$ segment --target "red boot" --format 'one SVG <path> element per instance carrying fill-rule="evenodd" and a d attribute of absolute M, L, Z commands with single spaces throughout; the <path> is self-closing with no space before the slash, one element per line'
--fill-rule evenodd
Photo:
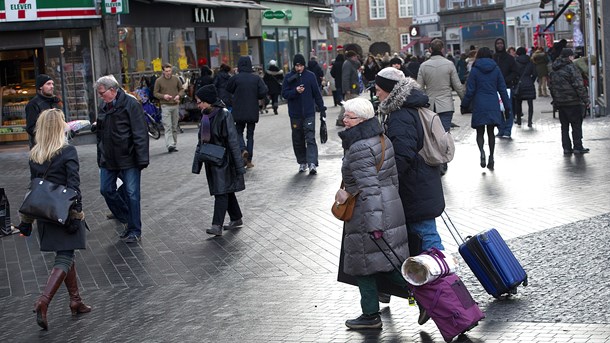
<path fill-rule="evenodd" d="M 35 304 L 34 312 L 36 313 L 37 319 L 37 323 L 43 330 L 48 330 L 47 313 L 48 306 L 61 284 L 66 277 L 66 273 L 62 270 L 58 268 L 53 268 L 49 277 L 43 293 Z"/>
<path fill-rule="evenodd" d="M 73 263 L 65 278 L 65 284 L 69 294 L 70 300 L 70 308 L 73 316 L 82 313 L 87 313 L 91 311 L 91 307 L 84 304 L 79 294 L 76 272 L 75 267 L 75 263 Z"/>

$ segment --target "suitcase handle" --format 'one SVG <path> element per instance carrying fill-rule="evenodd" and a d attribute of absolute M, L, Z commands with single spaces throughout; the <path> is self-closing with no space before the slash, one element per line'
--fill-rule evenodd
<path fill-rule="evenodd" d="M 455 241 L 458 245 L 458 246 L 464 243 L 465 243 L 465 241 L 454 224 L 446 211 L 444 210 L 440 217 L 443 221 L 445 225 Z M 444 214 L 445 216 L 442 215 Z"/>

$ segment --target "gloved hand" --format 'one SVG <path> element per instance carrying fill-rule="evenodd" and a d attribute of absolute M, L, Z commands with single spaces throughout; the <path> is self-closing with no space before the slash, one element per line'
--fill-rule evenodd
<path fill-rule="evenodd" d="M 97 123 L 95 122 L 91 124 L 90 130 L 93 134 L 94 133 L 97 131 Z"/>
<path fill-rule="evenodd" d="M 69 224 L 66 228 L 66 229 L 69 234 L 75 234 L 80 228 L 81 224 L 81 220 L 79 219 L 71 219 L 70 223 Z"/>
<path fill-rule="evenodd" d="M 372 234 L 375 239 L 378 240 L 383 237 L 383 231 L 377 230 L 375 231 L 373 231 Z"/>
<path fill-rule="evenodd" d="M 32 231 L 32 223 L 30 223 L 20 222 L 17 228 L 23 236 L 30 236 Z"/>
<path fill-rule="evenodd" d="M 326 121 L 326 113 L 325 111 L 321 111 L 320 114 L 320 120 L 322 121 Z"/>

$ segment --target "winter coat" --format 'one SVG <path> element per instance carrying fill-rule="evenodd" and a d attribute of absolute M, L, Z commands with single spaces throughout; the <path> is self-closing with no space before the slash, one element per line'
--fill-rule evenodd
<path fill-rule="evenodd" d="M 463 84 L 466 82 L 467 76 L 469 72 L 467 68 L 467 64 L 465 59 L 461 58 L 456 62 L 456 69 L 461 83 Z"/>
<path fill-rule="evenodd" d="M 517 86 L 515 88 L 515 95 L 517 100 L 531 100 L 536 99 L 536 88 L 534 83 L 537 77 L 535 66 L 527 55 L 521 55 L 516 57 L 516 61 L 517 69 L 520 76 Z"/>
<path fill-rule="evenodd" d="M 313 60 L 310 60 L 307 65 L 307 69 L 313 73 L 316 77 L 319 87 L 321 87 L 323 78 L 324 78 L 324 72 L 317 61 Z"/>
<path fill-rule="evenodd" d="M 98 163 L 99 167 L 111 170 L 117 170 L 133 168 L 145 168 L 149 163 L 149 139 L 146 119 L 142 107 L 135 98 L 125 93 L 122 89 L 118 89 L 112 108 L 105 103 L 99 108 L 96 128 L 97 140 Z"/>
<path fill-rule="evenodd" d="M 246 56 L 241 56 L 238 61 L 238 73 L 230 78 L 225 89 L 233 95 L 232 115 L 236 122 L 241 122 L 258 123 L 260 113 L 258 100 L 266 97 L 268 89 L 261 77 L 253 73 L 252 65 L 250 57 Z"/>
<path fill-rule="evenodd" d="M 348 59 L 343 63 L 342 70 L 342 82 L 341 80 L 342 87 L 342 91 L 344 94 L 348 92 L 355 95 L 359 95 L 359 82 L 358 71 L 360 67 L 360 62 L 357 60 Z"/>
<path fill-rule="evenodd" d="M 455 90 L 460 98 L 463 99 L 464 95 L 463 87 L 459 79 L 455 65 L 444 57 L 439 55 L 434 55 L 421 65 L 417 77 L 417 81 L 424 90 L 429 99 L 430 109 L 438 113 L 449 112 L 454 112 L 454 108 L 452 90 Z"/>
<path fill-rule="evenodd" d="M 537 51 L 532 55 L 531 59 L 535 66 L 537 77 L 541 78 L 549 75 L 548 70 L 549 59 L 547 54 L 543 51 Z"/>
<path fill-rule="evenodd" d="M 214 80 L 212 71 L 206 66 L 205 66 L 201 68 L 201 74 L 199 78 L 195 81 L 195 92 L 199 89 L 206 85 L 211 84 L 213 84 Z"/>
<path fill-rule="evenodd" d="M 342 68 L 345 61 L 345 58 L 343 54 L 338 54 L 332 66 L 331 71 L 331 75 L 335 80 L 335 85 L 337 89 L 342 89 Z"/>
<path fill-rule="evenodd" d="M 466 92 L 463 100 L 461 106 L 467 108 L 472 108 L 471 128 L 487 125 L 494 125 L 499 126 L 503 124 L 503 120 L 498 97 L 498 92 L 507 111 L 512 111 L 511 102 L 508 96 L 506 85 L 499 68 L 493 60 L 488 58 L 480 58 L 474 63 L 466 84 Z"/>
<path fill-rule="evenodd" d="M 517 69 L 515 58 L 506 52 L 505 50 L 498 51 L 497 49 L 495 55 L 494 53 L 493 59 L 496 63 L 500 69 L 503 77 L 504 77 L 505 85 L 509 88 L 513 89 L 517 84 L 519 79 L 519 75 Z M 495 41 L 499 40 L 504 41 L 504 40 L 500 38 Z"/>
<path fill-rule="evenodd" d="M 376 118 L 372 118 L 344 131 L 339 133 L 345 151 L 341 169 L 342 179 L 347 191 L 351 194 L 358 193 L 352 219 L 344 223 L 344 257 L 343 271 L 350 275 L 369 275 L 381 272 L 390 272 L 393 267 L 371 239 L 369 234 L 374 231 L 382 231 L 385 239 L 403 262 L 409 255 L 407 233 L 402 205 L 398 190 L 398 176 L 392 143 L 383 133 L 381 126 Z M 385 140 L 384 160 L 378 173 L 376 167 L 382 156 L 381 136 Z M 385 253 L 389 256 L 393 256 L 392 252 L 384 246 Z"/>
<path fill-rule="evenodd" d="M 421 65 L 418 61 L 411 61 L 406 64 L 406 67 L 413 76 L 414 74 L 414 78 L 417 78 Z"/>
<path fill-rule="evenodd" d="M 35 144 L 35 128 L 37 120 L 41 112 L 48 109 L 56 108 L 60 108 L 59 101 L 61 100 L 57 97 L 47 97 L 42 95 L 38 93 L 29 101 L 25 107 L 26 119 L 26 130 L 29 136 L 29 145 L 31 149 Z"/>
<path fill-rule="evenodd" d="M 277 95 L 281 94 L 281 90 L 283 78 L 283 71 L 276 66 L 272 65 L 271 64 L 265 72 L 263 79 L 268 89 L 268 95 Z"/>
<path fill-rule="evenodd" d="M 416 80 L 409 78 L 399 81 L 387 98 L 379 104 L 379 112 L 385 117 L 385 133 L 393 143 L 399 180 L 399 192 L 405 216 L 407 223 L 416 222 L 435 218 L 441 214 L 445 207 L 444 197 L 439 167 L 432 167 L 425 163 L 423 157 L 417 153 L 423 148 L 424 133 L 422 124 L 418 114 L 417 107 L 426 107 L 429 99 L 420 88 Z"/>
<path fill-rule="evenodd" d="M 69 145 L 62 148 L 57 155 L 52 158 L 49 165 L 49 160 L 41 165 L 30 160 L 29 164 L 30 168 L 31 179 L 38 178 L 42 178 L 46 171 L 45 179 L 51 182 L 69 187 L 77 192 L 77 203 L 73 209 L 78 212 L 82 212 L 82 206 L 80 188 L 79 161 L 77 151 L 75 147 Z M 66 226 L 40 220 L 37 220 L 37 225 L 41 251 L 54 251 L 84 249 L 86 248 L 86 236 L 85 227 L 82 222 L 79 230 L 73 234 L 68 233 Z"/>
<path fill-rule="evenodd" d="M 285 76 L 282 86 L 282 97 L 287 100 L 289 116 L 292 118 L 300 118 L 302 119 L 314 116 L 316 111 L 315 106 L 316 104 L 319 109 L 326 109 L 315 75 L 311 72 L 305 69 L 302 74 L 298 74 L 294 69 Z M 297 92 L 296 88 L 303 83 L 305 89 L 303 93 Z"/>
<path fill-rule="evenodd" d="M 220 70 L 216 75 L 213 83 L 216 88 L 218 93 L 218 97 L 222 100 L 227 107 L 232 107 L 232 99 L 233 97 L 231 93 L 226 90 L 227 85 L 231 75 L 227 72 Z"/>
<path fill-rule="evenodd" d="M 380 70 L 378 63 L 374 60 L 370 63 L 367 59 L 367 62 L 365 62 L 364 69 L 364 75 L 363 75 L 367 83 L 368 82 L 374 81 L 376 75 Z"/>
<path fill-rule="evenodd" d="M 221 166 L 217 166 L 210 163 L 205 163 L 205 171 L 210 195 L 219 195 L 241 191 L 245 189 L 244 175 L 246 172 L 243 162 L 238 135 L 231 112 L 222 107 L 220 103 L 215 103 L 213 109 L 219 112 L 210 120 L 210 129 L 211 137 L 209 143 L 219 145 L 225 147 L 225 157 Z M 199 175 L 203 163 L 198 160 L 195 153 L 192 172 Z M 196 151 L 198 151 L 202 141 L 198 140 Z M 198 137 L 201 137 L 201 129 L 200 127 Z"/>
<path fill-rule="evenodd" d="M 581 73 L 569 58 L 559 57 L 552 64 L 552 71 L 550 74 L 550 85 L 549 85 L 553 99 L 553 104 L 557 106 L 564 106 L 589 105 L 590 101 L 584 83 Z"/>

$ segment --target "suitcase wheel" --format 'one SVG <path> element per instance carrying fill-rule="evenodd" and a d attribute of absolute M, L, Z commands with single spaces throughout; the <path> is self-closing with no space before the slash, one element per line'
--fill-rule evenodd
<path fill-rule="evenodd" d="M 528 281 L 527 274 L 526 276 L 522 284 L 524 285 L 522 286 L 527 286 L 528 285 Z"/>

